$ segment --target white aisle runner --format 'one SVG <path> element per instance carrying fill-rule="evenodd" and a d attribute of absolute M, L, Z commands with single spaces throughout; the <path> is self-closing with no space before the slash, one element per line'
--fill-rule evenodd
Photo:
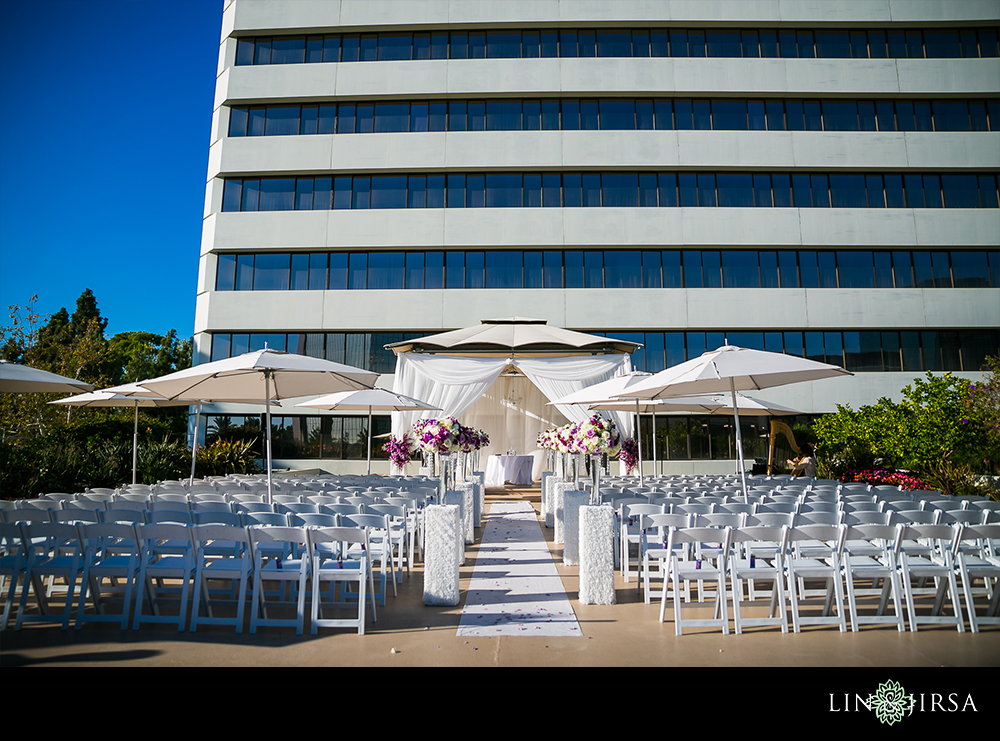
<path fill-rule="evenodd" d="M 534 510 L 529 502 L 494 503 L 489 511 L 457 635 L 462 636 L 487 636 L 510 635 L 533 636 L 582 636 L 581 631 L 545 541 Z"/>

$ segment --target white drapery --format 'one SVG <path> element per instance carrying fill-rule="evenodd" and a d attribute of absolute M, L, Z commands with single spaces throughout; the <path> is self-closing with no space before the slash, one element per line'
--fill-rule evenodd
<path fill-rule="evenodd" d="M 510 449 L 527 455 L 534 451 L 538 431 L 562 424 L 567 420 L 582 421 L 592 414 L 583 406 L 546 406 L 546 402 L 631 371 L 630 358 L 627 354 L 538 358 L 489 358 L 399 353 L 393 391 L 430 403 L 442 411 L 393 412 L 392 417 L 392 433 L 398 436 L 409 431 L 416 419 L 451 416 L 462 419 L 463 424 L 486 431 L 490 438 L 490 446 L 484 453 L 502 453 Z M 624 435 L 631 436 L 632 424 L 631 416 L 602 411 L 602 414 L 614 420 Z M 522 373 L 525 377 L 500 375 L 511 365 Z"/>

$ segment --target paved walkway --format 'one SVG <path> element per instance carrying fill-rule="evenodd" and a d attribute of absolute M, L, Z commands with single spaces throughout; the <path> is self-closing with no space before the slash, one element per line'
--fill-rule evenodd
<path fill-rule="evenodd" d="M 581 630 L 545 540 L 534 509 L 529 502 L 493 503 L 486 519 L 457 636 L 547 636 L 582 637 Z"/>

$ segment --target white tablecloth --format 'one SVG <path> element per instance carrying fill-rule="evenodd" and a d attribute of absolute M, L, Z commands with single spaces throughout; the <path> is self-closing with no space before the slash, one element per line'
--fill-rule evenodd
<path fill-rule="evenodd" d="M 517 485 L 530 485 L 532 481 L 532 475 L 533 457 L 529 455 L 489 455 L 485 475 L 485 485 L 489 487 L 502 487 L 507 481 Z"/>

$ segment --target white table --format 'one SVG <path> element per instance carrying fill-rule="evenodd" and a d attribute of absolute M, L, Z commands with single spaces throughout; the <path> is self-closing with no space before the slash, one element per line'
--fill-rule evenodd
<path fill-rule="evenodd" d="M 485 475 L 485 485 L 489 487 L 502 487 L 507 481 L 517 485 L 530 485 L 532 481 L 532 470 L 534 458 L 529 455 L 489 455 Z"/>

